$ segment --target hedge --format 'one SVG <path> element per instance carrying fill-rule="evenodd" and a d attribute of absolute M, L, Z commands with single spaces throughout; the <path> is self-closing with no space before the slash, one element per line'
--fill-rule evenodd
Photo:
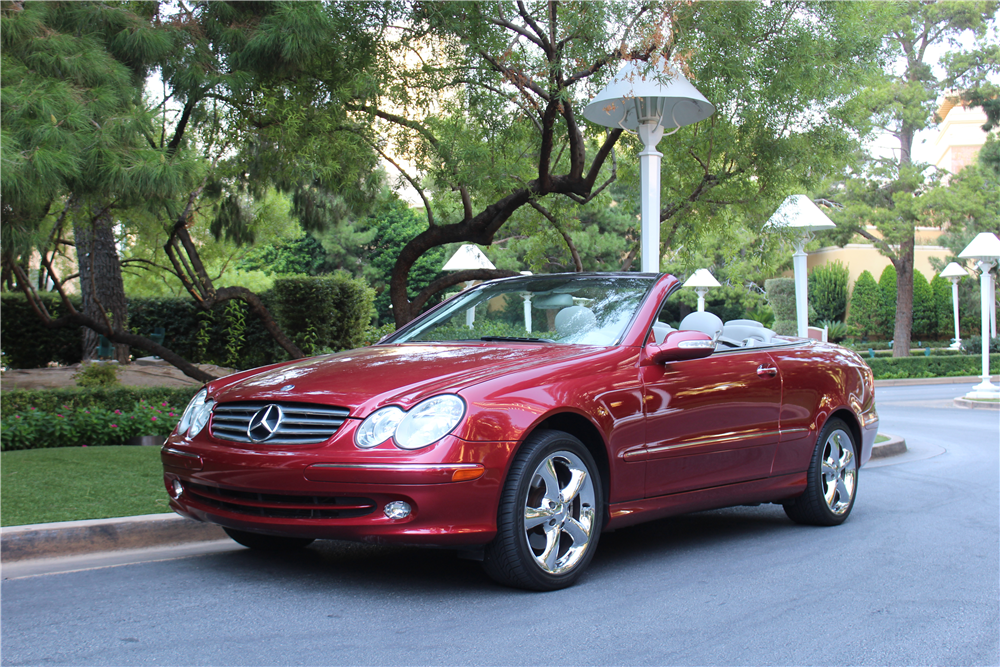
<path fill-rule="evenodd" d="M 13 368 L 33 368 L 44 367 L 50 362 L 66 365 L 80 363 L 82 356 L 82 336 L 80 327 L 64 327 L 52 329 L 45 327 L 21 293 L 4 293 L 0 298 L 2 313 L 0 317 L 0 338 L 3 348 L 5 364 Z M 57 318 L 66 313 L 59 295 L 49 294 L 40 294 L 42 301 L 52 317 Z M 80 308 L 80 299 L 71 299 L 75 307 Z"/>
<path fill-rule="evenodd" d="M 968 355 L 956 356 L 919 356 L 896 358 L 886 358 L 864 359 L 872 370 L 876 379 L 894 379 L 962 376 L 977 376 L 981 374 L 981 357 Z M 1000 354 L 990 354 L 990 372 L 1000 371 Z"/>
<path fill-rule="evenodd" d="M 120 386 L 83 389 L 79 388 L 28 389 L 17 389 L 0 392 L 0 413 L 4 416 L 33 409 L 49 412 L 57 412 L 61 409 L 87 409 L 98 408 L 112 410 L 129 407 L 138 402 L 143 401 L 156 404 L 166 402 L 172 406 L 184 408 L 200 387 L 192 385 L 188 388 Z"/>
<path fill-rule="evenodd" d="M 192 363 L 211 363 L 239 369 L 251 368 L 287 359 L 288 355 L 273 339 L 258 318 L 252 315 L 247 304 L 234 300 L 218 305 L 210 311 L 203 311 L 188 297 L 144 297 L 128 299 L 130 331 L 148 337 L 157 327 L 165 330 L 164 345 Z M 258 295 L 285 332 L 309 354 L 353 348 L 362 345 L 373 313 L 374 292 L 365 283 L 340 274 L 305 279 L 285 278 L 276 281 L 275 288 Z M 19 293 L 4 293 L 0 298 L 0 325 L 5 363 L 13 368 L 39 368 L 51 362 L 70 365 L 81 361 L 81 335 L 78 327 L 46 329 Z M 43 293 L 42 298 L 53 316 L 57 317 L 63 308 L 57 296 Z M 136 348 L 135 357 L 149 352 Z"/>

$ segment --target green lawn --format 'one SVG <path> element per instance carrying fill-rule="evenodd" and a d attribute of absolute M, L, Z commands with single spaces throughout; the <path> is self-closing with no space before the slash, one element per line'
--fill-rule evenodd
<path fill-rule="evenodd" d="M 0 459 L 0 525 L 7 526 L 74 520 L 106 518 L 169 512 L 167 494 L 162 481 L 162 470 L 158 447 L 111 446 L 58 448 L 3 452 Z"/>

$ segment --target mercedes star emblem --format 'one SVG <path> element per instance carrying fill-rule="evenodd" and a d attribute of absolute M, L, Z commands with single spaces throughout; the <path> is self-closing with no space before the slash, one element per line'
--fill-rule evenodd
<path fill-rule="evenodd" d="M 274 404 L 270 404 L 261 409 L 254 414 L 249 423 L 247 430 L 247 434 L 251 441 L 255 443 L 263 442 L 271 438 L 278 429 L 283 418 L 283 413 L 279 405 Z"/>

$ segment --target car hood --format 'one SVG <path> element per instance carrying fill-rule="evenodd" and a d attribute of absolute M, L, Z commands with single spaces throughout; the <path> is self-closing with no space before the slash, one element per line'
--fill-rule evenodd
<path fill-rule="evenodd" d="M 253 401 L 310 402 L 341 406 L 350 409 L 352 417 L 364 417 L 376 408 L 395 403 L 406 409 L 426 397 L 446 392 L 456 392 L 464 388 L 499 376 L 594 353 L 595 348 L 587 346 L 527 345 L 457 345 L 443 344 L 425 345 L 401 344 L 373 346 L 341 353 L 311 358 L 267 369 L 252 375 L 241 374 L 228 382 L 224 379 L 210 385 L 210 393 L 218 402 Z"/>

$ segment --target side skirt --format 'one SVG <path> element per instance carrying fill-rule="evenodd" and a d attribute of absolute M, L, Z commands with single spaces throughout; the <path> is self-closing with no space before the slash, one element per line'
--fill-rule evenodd
<path fill-rule="evenodd" d="M 605 530 L 611 530 L 643 522 L 686 513 L 737 505 L 780 501 L 795 497 L 804 491 L 806 484 L 806 472 L 801 472 L 735 484 L 619 503 L 610 506 L 610 519 Z"/>

